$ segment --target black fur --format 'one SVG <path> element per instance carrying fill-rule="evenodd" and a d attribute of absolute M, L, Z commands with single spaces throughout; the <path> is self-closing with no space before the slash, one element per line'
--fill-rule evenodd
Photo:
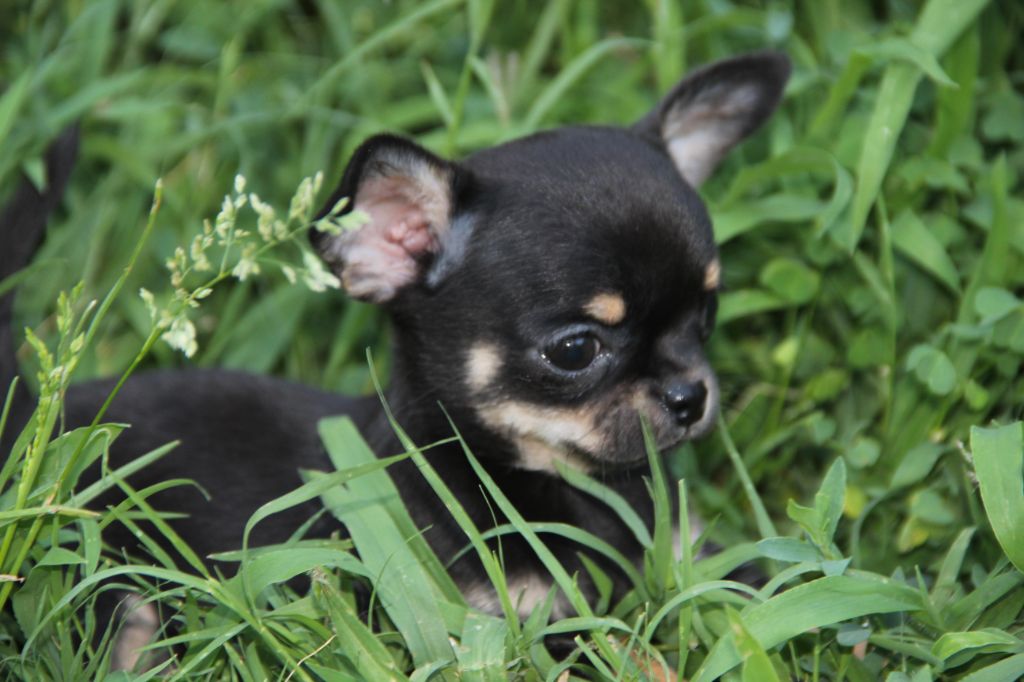
<path fill-rule="evenodd" d="M 44 235 L 48 219 L 62 198 L 77 156 L 78 146 L 78 134 L 76 126 L 65 131 L 48 149 L 45 156 L 45 186 L 39 189 L 26 178 L 17 186 L 0 215 L 0 282 L 15 274 L 27 265 Z M 0 298 L 0 403 L 18 372 L 12 324 L 14 294 L 12 290 Z M 31 397 L 24 383 L 20 381 L 15 389 L 12 422 L 17 425 L 27 418 L 27 411 L 31 410 Z M 4 447 L 0 452 L 6 452 L 8 448 Z"/>
<path fill-rule="evenodd" d="M 788 73 L 788 62 L 779 55 L 763 53 L 711 65 L 683 82 L 634 128 L 572 127 L 545 132 L 482 151 L 458 163 L 444 160 L 401 138 L 379 135 L 357 150 L 325 212 L 344 196 L 378 222 L 359 234 L 339 237 L 313 232 L 312 241 L 351 289 L 362 285 L 391 312 L 395 333 L 393 381 L 386 393 L 400 424 L 422 446 L 452 435 L 442 404 L 495 479 L 528 520 L 568 523 L 589 530 L 637 561 L 642 554 L 629 531 L 604 504 L 566 485 L 553 472 L 525 466 L 531 447 L 579 461 L 621 493 L 650 522 L 651 504 L 642 476 L 644 453 L 637 410 L 645 413 L 662 448 L 705 433 L 714 415 L 713 377 L 701 349 L 713 323 L 716 289 L 707 283 L 716 258 L 710 221 L 697 193 L 685 178 L 665 136 L 691 103 L 701 104 L 697 142 L 728 149 L 757 127 L 776 106 Z M 133 424 L 114 444 L 114 466 L 174 439 L 181 447 L 132 479 L 137 487 L 174 477 L 194 478 L 210 496 L 182 487 L 154 498 L 157 508 L 188 513 L 174 526 L 201 556 L 238 547 L 245 522 L 259 505 L 297 487 L 299 468 L 330 469 L 316 432 L 317 420 L 329 415 L 350 414 L 380 457 L 402 451 L 375 398 L 347 398 L 274 379 L 221 370 L 143 373 L 131 379 L 111 406 L 105 420 Z M 452 557 L 467 541 L 414 465 L 405 461 L 390 470 L 414 519 L 440 556 Z M 427 455 L 481 530 L 494 526 L 493 512 L 457 444 L 432 449 Z M 21 250 L 2 262 L 8 273 L 25 262 L 53 200 L 48 194 L 27 217 L 17 211 L 3 222 L 3 239 Z M 588 433 L 568 436 L 519 432 L 528 419 L 512 419 L 515 407 L 563 416 L 566 430 L 575 426 L 572 415 L 584 413 L 600 438 L 595 449 Z M 597 343 L 601 353 L 582 371 L 561 371 L 550 361 L 553 343 L 581 338 Z M 88 423 L 111 387 L 109 381 L 76 386 L 68 395 L 67 414 L 70 426 Z M 312 502 L 261 523 L 253 544 L 282 542 L 320 507 Z M 538 561 L 522 542 L 505 537 L 504 554 L 509 576 L 540 574 Z M 625 305 L 622 321 L 601 322 L 583 314 L 596 293 L 617 295 Z M 425 232 L 415 246 L 398 250 L 383 236 L 394 215 Z M 702 389 L 694 418 L 668 406 L 672 390 L 696 386 Z M 469 588 L 485 580 L 475 559 L 469 555 L 452 569 L 456 582 Z M 357 240 L 382 254 L 359 272 L 348 271 Z M 469 376 L 473 349 L 487 348 L 498 361 L 482 369 L 478 387 Z M 579 568 L 576 544 L 551 536 L 551 548 L 570 568 Z M 133 548 L 135 539 L 112 526 L 104 539 L 113 546 Z M 721 157 L 693 146 L 702 178 Z M 404 267 L 414 274 L 390 287 L 376 288 L 375 276 L 391 277 Z M 320 537 L 340 528 L 326 515 L 310 531 Z M 740 112 L 727 96 L 737 86 L 751 93 Z M 733 123 L 717 127 L 702 114 L 720 109 Z M 1 361 L 9 378 L 14 364 L 9 341 Z"/>

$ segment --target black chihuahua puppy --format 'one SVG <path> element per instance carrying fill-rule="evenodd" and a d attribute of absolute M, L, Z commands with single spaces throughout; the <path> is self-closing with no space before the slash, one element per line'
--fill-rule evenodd
<path fill-rule="evenodd" d="M 469 446 L 527 520 L 568 523 L 591 532 L 638 562 L 643 552 L 621 520 L 601 502 L 566 484 L 554 469 L 557 461 L 599 477 L 623 495 L 649 523 L 653 505 L 640 472 L 646 461 L 641 419 L 648 421 L 660 451 L 706 434 L 716 421 L 718 388 L 702 348 L 714 326 L 721 270 L 709 218 L 696 190 L 728 151 L 765 121 L 779 101 L 790 70 L 785 56 L 765 51 L 711 64 L 686 77 L 647 116 L 627 128 L 580 126 L 542 132 L 481 151 L 459 162 L 440 158 L 408 140 L 390 135 L 373 136 L 355 152 L 328 207 L 345 197 L 369 218 L 360 229 L 336 235 L 312 231 L 313 245 L 352 297 L 384 306 L 392 316 L 395 342 L 393 379 L 386 395 L 399 423 L 422 446 L 453 435 L 448 414 Z M 172 478 L 193 478 L 210 494 L 208 499 L 193 488 L 175 488 L 151 499 L 156 508 L 186 515 L 172 524 L 201 556 L 240 547 L 243 525 L 258 506 L 299 486 L 299 469 L 330 469 L 316 424 L 324 416 L 349 414 L 379 457 L 403 451 L 375 396 L 354 399 L 260 376 L 221 370 L 156 371 L 132 377 L 114 401 L 106 419 L 133 425 L 115 442 L 111 456 L 115 466 L 171 440 L 181 440 L 180 448 L 130 479 L 137 488 Z M 416 523 L 440 557 L 453 557 L 468 541 L 411 461 L 389 469 Z M 426 455 L 482 531 L 506 521 L 488 503 L 459 445 L 433 447 Z M 512 595 L 528 613 L 546 593 L 551 580 L 529 547 L 507 536 L 502 545 Z M 1 226 L 5 276 L 26 262 L 41 226 L 14 209 Z M 496 612 L 495 593 L 475 557 L 468 555 L 451 568 L 471 605 Z M 268 519 L 257 527 L 251 544 L 281 543 L 322 507 L 312 502 Z M 72 426 L 88 423 L 112 386 L 106 381 L 77 386 L 67 394 L 67 421 Z M 569 569 L 579 568 L 578 546 L 561 537 L 547 537 L 550 547 Z M 0 381 L 5 390 L 16 367 L 6 327 Z M 104 539 L 115 547 L 135 547 L 131 533 L 110 527 Z M 323 516 L 308 532 L 323 537 L 339 530 L 339 522 Z M 32 405 L 23 399 L 15 411 L 24 421 Z M 41 197 L 37 214 L 54 201 Z"/>

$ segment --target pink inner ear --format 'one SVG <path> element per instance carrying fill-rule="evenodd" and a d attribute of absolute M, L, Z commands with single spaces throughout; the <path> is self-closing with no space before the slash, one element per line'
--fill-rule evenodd
<path fill-rule="evenodd" d="M 344 264 L 341 275 L 344 287 L 352 297 L 383 303 L 393 298 L 397 290 L 415 281 L 419 273 L 419 258 L 437 250 L 437 221 L 447 216 L 447 206 L 438 206 L 416 179 L 404 176 L 379 176 L 365 181 L 356 195 L 355 209 L 366 213 L 370 221 L 355 232 L 344 235 L 337 246 Z"/>

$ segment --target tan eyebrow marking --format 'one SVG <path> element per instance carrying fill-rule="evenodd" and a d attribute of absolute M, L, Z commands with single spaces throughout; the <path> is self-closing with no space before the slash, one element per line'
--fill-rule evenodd
<path fill-rule="evenodd" d="M 707 266 L 705 271 L 704 284 L 705 289 L 709 291 L 718 289 L 720 284 L 721 269 L 719 260 L 715 257 Z"/>
<path fill-rule="evenodd" d="M 586 314 L 598 321 L 609 326 L 617 325 L 624 320 L 626 313 L 626 305 L 622 296 L 615 293 L 604 292 L 596 295 L 582 308 Z"/>
<path fill-rule="evenodd" d="M 470 348 L 467 366 L 467 382 L 472 390 L 479 391 L 487 387 L 496 376 L 502 364 L 502 360 L 497 348 L 492 344 L 485 342 L 478 342 Z"/>

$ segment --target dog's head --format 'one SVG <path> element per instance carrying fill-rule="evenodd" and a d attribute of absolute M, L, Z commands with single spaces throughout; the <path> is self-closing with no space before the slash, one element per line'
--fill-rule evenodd
<path fill-rule="evenodd" d="M 459 163 L 439 158 L 408 140 L 386 135 L 371 138 L 356 151 L 329 206 L 346 196 L 369 220 L 359 229 L 339 235 L 314 233 L 314 244 L 353 297 L 387 305 L 394 318 L 397 344 L 395 380 L 415 398 L 444 404 L 459 426 L 476 435 L 469 443 L 480 457 L 499 452 L 524 469 L 551 470 L 556 459 L 587 469 L 632 467 L 645 459 L 640 416 L 649 422 L 660 449 L 708 433 L 716 418 L 718 390 L 702 348 L 713 328 L 721 270 L 708 215 L 695 190 L 731 148 L 761 124 L 776 107 L 790 69 L 785 56 L 762 52 L 712 64 L 682 80 L 654 110 L 630 128 L 571 127 L 544 132 L 481 151 Z"/>

